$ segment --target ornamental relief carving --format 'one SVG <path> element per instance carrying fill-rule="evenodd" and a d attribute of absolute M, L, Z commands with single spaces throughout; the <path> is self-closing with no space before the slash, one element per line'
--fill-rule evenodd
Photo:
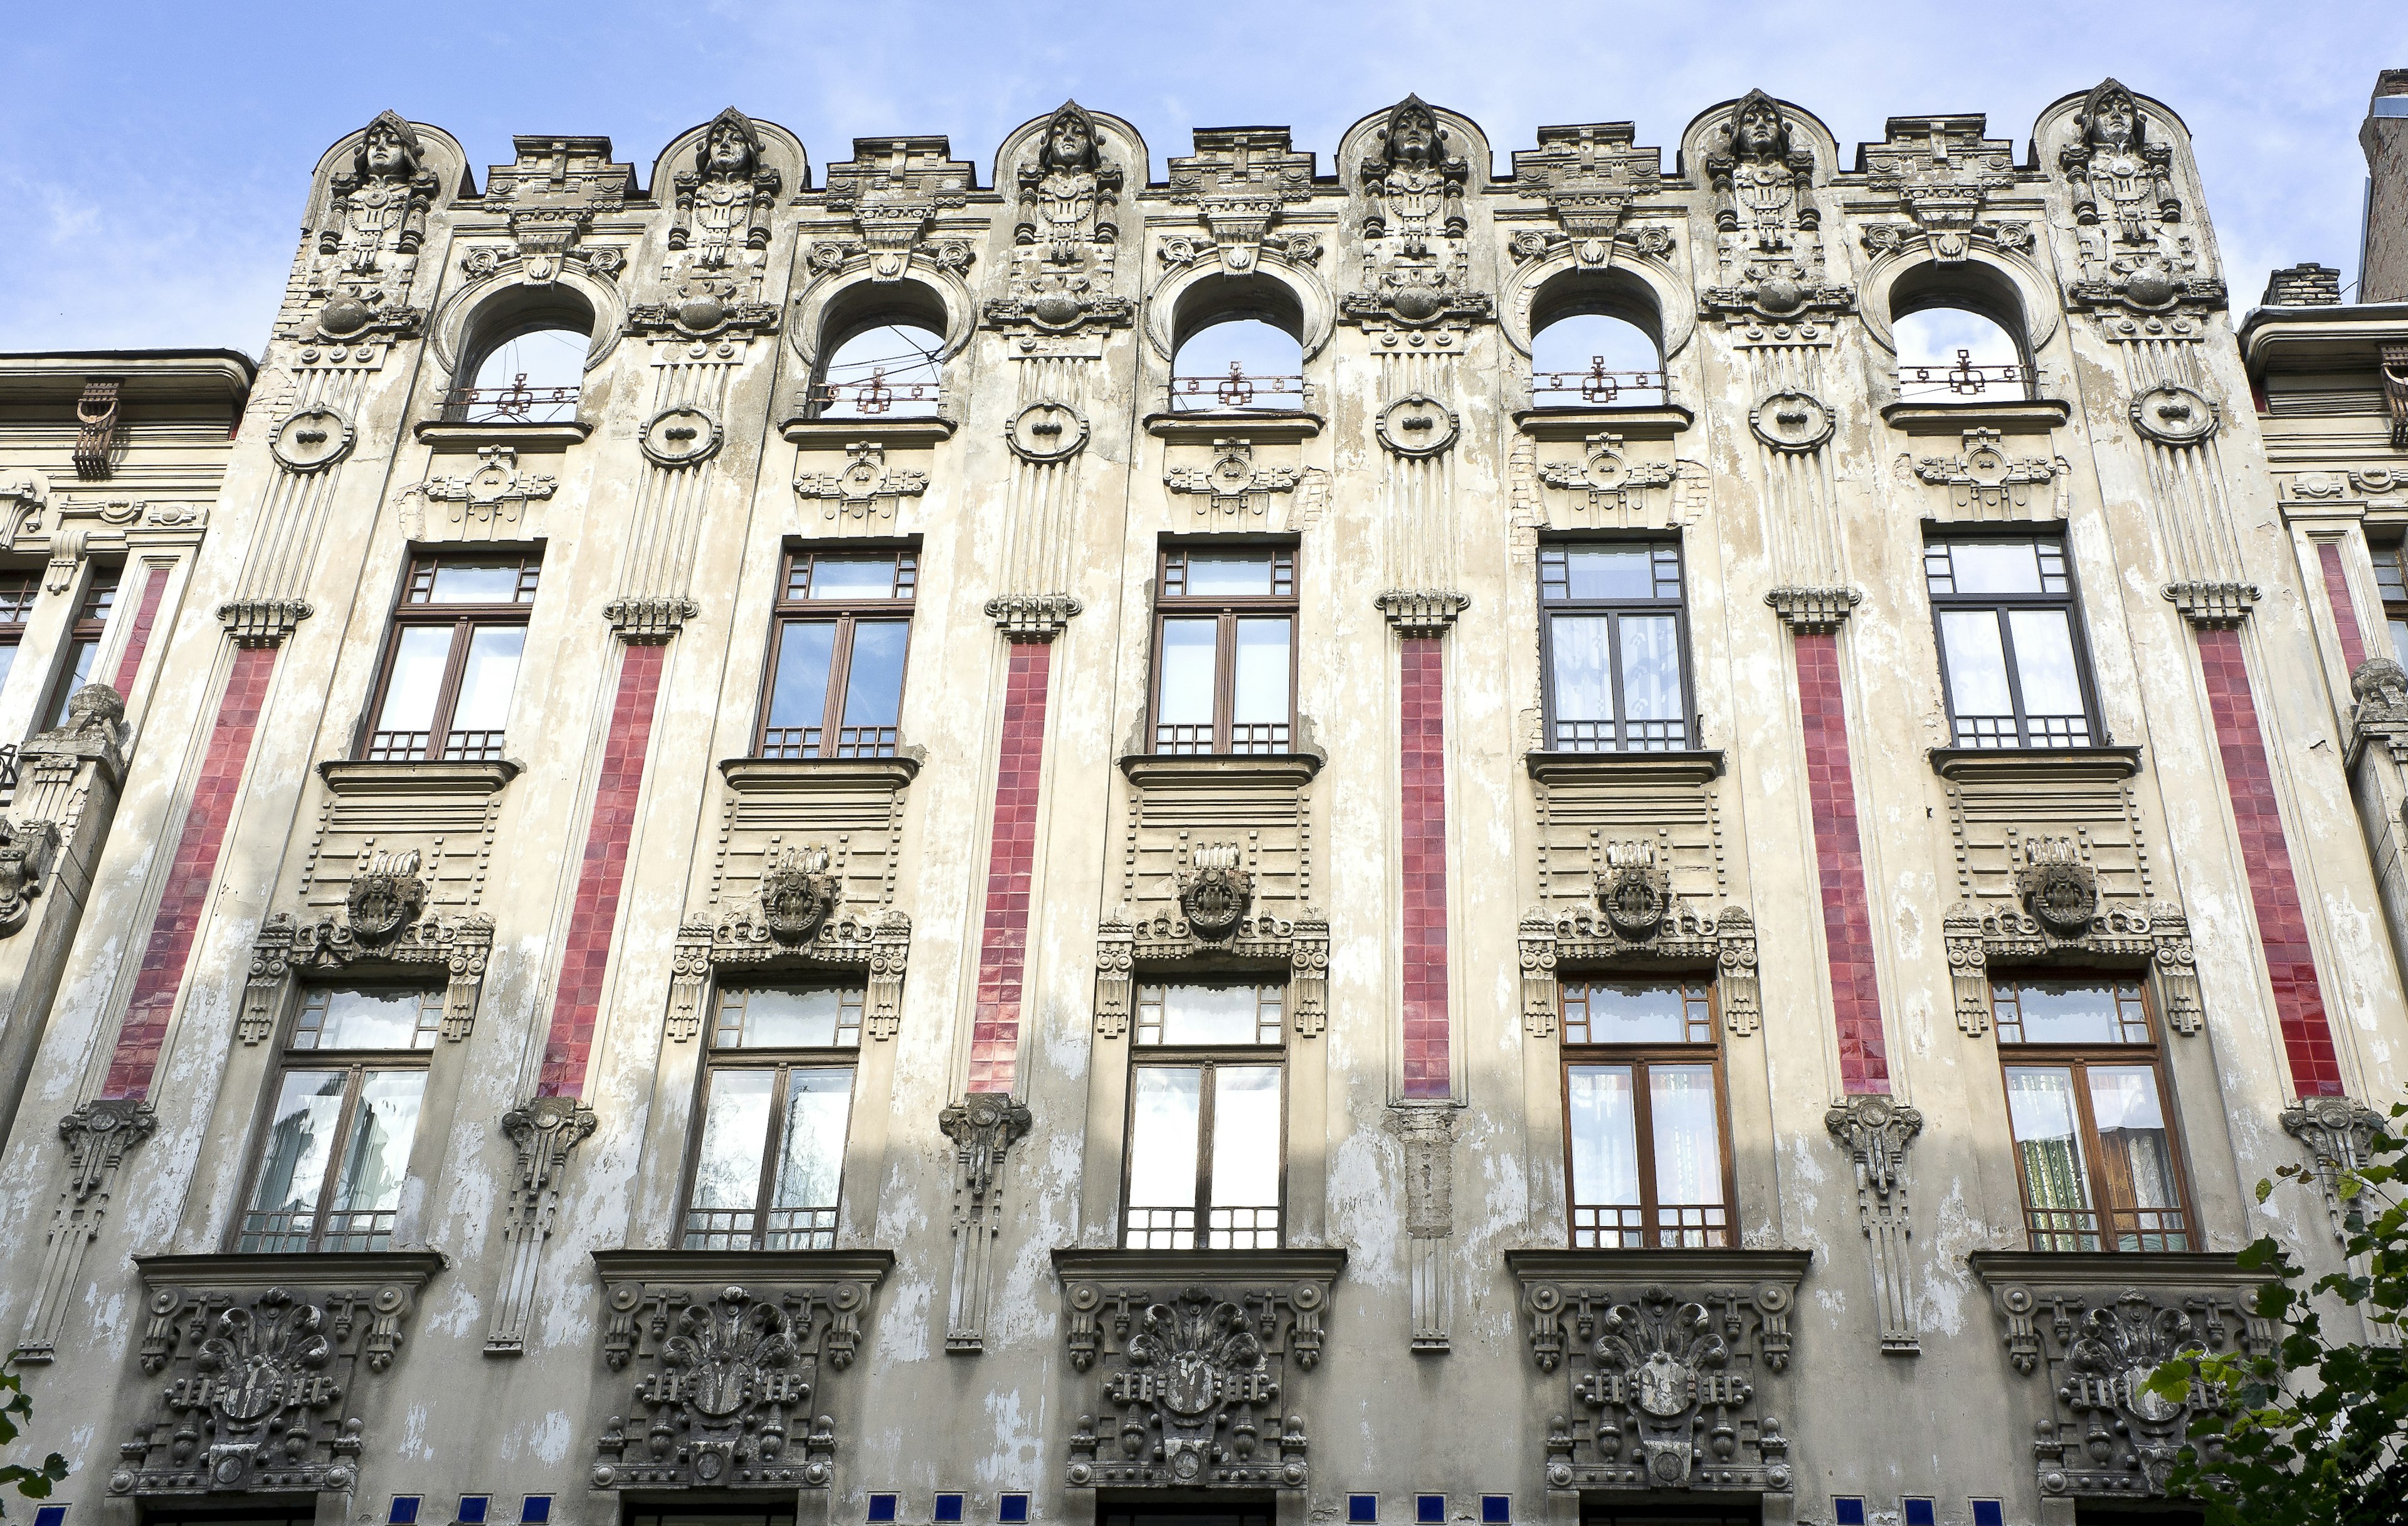
<path fill-rule="evenodd" d="M 1193 207 L 1210 233 L 1201 240 L 1181 236 L 1165 237 L 1156 251 L 1163 265 L 1175 267 L 1215 258 L 1226 272 L 1240 275 L 1252 270 L 1264 254 L 1294 266 L 1317 263 L 1322 253 L 1321 238 L 1309 231 L 1276 228 L 1287 209 L 1312 198 L 1312 155 L 1293 151 L 1288 128 L 1198 129 L 1194 135 L 1194 153 L 1168 160 L 1168 192 L 1171 202 Z"/>
<path fill-rule="evenodd" d="M 1701 307 L 1736 324 L 1761 321 L 1788 324 L 1855 310 L 1854 291 L 1828 279 L 1819 208 L 1813 190 L 1815 156 L 1775 100 L 1758 89 L 1736 103 L 1727 122 L 1713 138 L 1704 159 L 1716 232 L 1716 264 L 1713 281 L 1701 295 Z"/>
<path fill-rule="evenodd" d="M 1977 237 L 1995 248 L 2019 252 L 2030 247 L 2028 223 L 2000 223 L 1979 221 L 1993 194 L 2009 191 L 2018 182 L 2012 141 L 1985 138 L 1985 117 L 1975 114 L 1922 118 L 1891 118 L 1884 143 L 1860 145 L 1858 166 L 1872 190 L 1896 196 L 1913 223 L 1908 229 L 1875 223 L 1863 228 L 1863 238 L 1869 252 L 1881 252 L 1919 245 L 1942 263 L 1964 260 Z"/>
<path fill-rule="evenodd" d="M 805 261 L 814 279 L 862 269 L 875 281 L 897 281 L 913 266 L 957 279 L 966 275 L 976 254 L 967 223 L 961 236 L 939 235 L 939 220 L 965 209 L 975 183 L 975 166 L 950 158 L 949 139 L 936 136 L 854 139 L 854 158 L 829 166 L 822 203 L 828 214 L 851 221 L 850 234 L 810 241 Z"/>
<path fill-rule="evenodd" d="M 733 973 L 753 979 L 842 977 L 865 982 L 864 1035 L 874 1041 L 891 1040 L 899 1029 L 901 993 L 910 954 L 911 918 L 898 908 L 834 910 L 825 874 L 783 866 L 767 877 L 752 900 L 731 908 L 716 921 L 690 917 L 680 930 L 673 956 L 666 1030 L 672 1042 L 690 1042 L 701 1029 L 710 985 Z"/>
<path fill-rule="evenodd" d="M 689 341 L 774 333 L 780 314 L 776 304 L 761 300 L 774 209 L 782 186 L 782 174 L 765 161 L 762 135 L 752 120 L 731 106 L 710 122 L 695 144 L 692 165 L 673 174 L 674 217 L 667 235 L 667 252 L 658 271 L 658 300 L 630 308 L 627 324 L 630 332 Z"/>
<path fill-rule="evenodd" d="M 1073 101 L 1065 101 L 1035 138 L 1034 150 L 1013 174 L 1017 200 L 1007 295 L 988 302 L 983 320 L 993 327 L 1025 327 L 1044 333 L 1068 333 L 1088 325 L 1125 326 L 1134 320 L 1134 302 L 1113 290 L 1125 171 L 1107 157 L 1105 138 L 1094 117 Z"/>
<path fill-rule="evenodd" d="M 369 123 L 353 151 L 349 168 L 334 175 L 308 274 L 308 293 L 320 303 L 310 331 L 314 337 L 336 342 L 414 337 L 423 327 L 425 310 L 408 306 L 430 209 L 438 188 L 436 175 L 425 166 L 425 147 L 413 125 L 388 109 Z"/>
<path fill-rule="evenodd" d="M 1309 906 L 1291 918 L 1255 909 L 1249 878 L 1241 869 L 1214 867 L 1195 872 L 1176 911 L 1159 910 L 1148 917 L 1125 907 L 1105 918 L 1097 930 L 1096 1025 L 1099 1037 L 1119 1038 L 1126 1033 L 1137 983 L 1180 974 L 1285 975 L 1290 1030 L 1298 1038 L 1319 1037 L 1326 1025 L 1329 936 L 1326 915 Z M 1212 863 L 1239 858 L 1237 844 L 1216 844 L 1196 850 Z M 1200 923 L 1185 907 L 1191 898 L 1205 914 Z"/>
<path fill-rule="evenodd" d="M 1660 189 L 1660 149 L 1637 147 L 1628 122 L 1539 128 L 1536 148 L 1512 153 L 1513 189 L 1522 195 L 1541 200 L 1556 226 L 1552 230 L 1528 229 L 1512 234 L 1507 251 L 1516 264 L 1569 254 L 1577 267 L 1604 268 L 1622 253 L 1664 261 L 1675 246 L 1670 226 L 1646 223 L 1625 227 L 1633 204 Z"/>
<path fill-rule="evenodd" d="M 1755 1034 L 1762 1021 L 1757 956 L 1753 918 L 1743 907 L 1728 905 L 1716 914 L 1668 896 L 1644 870 L 1628 869 L 1599 884 L 1600 910 L 1535 908 L 1524 914 L 1517 930 L 1525 1032 L 1534 1038 L 1553 1037 L 1556 1030 L 1559 977 L 1571 972 L 1711 971 L 1716 978 L 1718 1001 L 1727 1032 L 1737 1038 Z M 1652 925 L 1637 921 L 1641 914 L 1653 915 Z"/>
<path fill-rule="evenodd" d="M 1470 168 L 1465 158 L 1449 153 L 1449 133 L 1428 104 L 1411 94 L 1390 110 L 1357 174 L 1366 207 L 1362 220 L 1363 289 L 1345 295 L 1340 310 L 1351 322 L 1420 329 L 1443 326 L 1459 331 L 1493 316 L 1493 297 L 1469 288 L 1468 226 L 1464 197 Z"/>
<path fill-rule="evenodd" d="M 1928 516 L 1965 522 L 2000 521 L 2040 517 L 2065 518 L 2070 511 L 2071 467 L 2063 456 L 2017 456 L 2010 453 L 2000 430 L 1976 428 L 1962 431 L 1959 453 L 1952 457 L 1898 457 L 1898 478 L 1903 484 L 1911 479 L 1949 490 L 1949 512 Z M 2038 514 L 2032 512 L 2036 491 L 2040 495 Z"/>
<path fill-rule="evenodd" d="M 301 919 L 282 911 L 268 917 L 255 939 L 236 1033 L 245 1045 L 266 1042 L 274 1033 L 296 977 L 381 978 L 424 981 L 439 976 L 445 991 L 440 1030 L 445 1041 L 459 1042 L 469 1037 L 494 938 L 494 920 L 482 913 L 447 916 L 427 912 L 428 885 L 420 875 L 417 853 L 372 854 L 366 869 L 352 877 L 343 909 L 335 914 Z"/>
<path fill-rule="evenodd" d="M 2066 289 L 2069 302 L 2103 311 L 2108 338 L 2159 337 L 2200 338 L 2203 314 L 2226 307 L 2226 288 L 2201 247 L 2177 187 L 2174 151 L 2132 94 L 2112 78 L 2095 87 L 2071 119 L 2071 137 L 2056 155 L 2076 223 L 2073 234 L 2079 275 Z"/>

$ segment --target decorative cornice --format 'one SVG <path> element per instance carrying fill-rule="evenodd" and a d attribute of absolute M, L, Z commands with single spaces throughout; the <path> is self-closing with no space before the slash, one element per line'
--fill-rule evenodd
<path fill-rule="evenodd" d="M 249 648 L 276 647 L 315 612 L 308 602 L 297 599 L 236 598 L 221 605 L 216 612 L 237 646 Z"/>
<path fill-rule="evenodd" d="M 1470 603 L 1469 596 L 1440 590 L 1415 590 L 1391 589 L 1379 594 L 1376 602 L 1391 627 L 1405 639 L 1431 639 L 1442 637 Z"/>
<path fill-rule="evenodd" d="M 2236 629 L 2248 618 L 2253 604 L 2261 597 L 2257 584 L 2233 582 L 2187 581 L 2166 584 L 2162 594 L 2194 627 L 2200 629 Z"/>
<path fill-rule="evenodd" d="M 1017 642 L 1051 642 L 1063 632 L 1069 621 L 1082 612 L 1082 602 L 1074 597 L 1066 594 L 1002 596 L 987 600 L 983 612 L 993 620 L 1008 641 Z"/>
<path fill-rule="evenodd" d="M 1785 585 L 1768 592 L 1765 600 L 1796 635 L 1834 633 L 1844 624 L 1862 597 L 1856 587 Z"/>
<path fill-rule="evenodd" d="M 649 596 L 616 597 L 605 605 L 603 612 L 621 640 L 630 644 L 664 644 L 679 633 L 684 622 L 700 614 L 699 603 L 690 597 Z"/>

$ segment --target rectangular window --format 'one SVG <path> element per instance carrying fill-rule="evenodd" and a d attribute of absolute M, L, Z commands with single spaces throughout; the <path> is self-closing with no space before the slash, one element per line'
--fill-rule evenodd
<path fill-rule="evenodd" d="M 34 571 L 0 570 L 0 684 L 4 684 L 16 659 L 33 607 L 40 592 L 39 574 Z"/>
<path fill-rule="evenodd" d="M 1647 751 L 1683 749 L 1693 745 L 1684 656 L 1686 642 L 1681 558 L 1676 541 L 1549 543 L 1540 549 L 1541 623 L 1550 746 L 1566 751 Z"/>
<path fill-rule="evenodd" d="M 477 556 L 423 555 L 413 559 L 394 620 L 365 757 L 379 761 L 463 760 L 488 761 L 501 759 L 508 717 L 539 571 L 539 560 L 530 553 Z"/>
<path fill-rule="evenodd" d="M 1194 755 L 1284 753 L 1291 750 L 1297 604 L 1293 551 L 1289 549 L 1168 545 L 1161 551 L 1155 649 L 1154 735 L 1155 753 Z"/>
<path fill-rule="evenodd" d="M 895 756 L 898 743 L 899 711 L 916 580 L 916 553 L 907 550 L 826 552 L 797 550 L 788 553 L 776 615 L 758 756 L 781 758 Z"/>
<path fill-rule="evenodd" d="M 1612 982 L 1572 977 L 1559 983 L 1566 1075 L 1566 1118 L 1572 1244 L 1578 1248 L 1727 1247 L 1733 1193 L 1711 989 L 1702 978 Z"/>
<path fill-rule="evenodd" d="M 306 989 L 287 1032 L 283 1062 L 236 1248 L 240 1252 L 373 1251 L 388 1250 L 426 1083 L 426 1058 L 439 1028 L 443 996 L 439 987 L 314 986 Z"/>
<path fill-rule="evenodd" d="M 2086 661 L 2075 612 L 2071 579 L 2061 541 L 2052 539 L 1934 540 L 1926 547 L 1927 584 L 1933 603 L 1942 669 L 1956 746 L 1975 748 L 2089 746 L 2094 738 Z"/>
<path fill-rule="evenodd" d="M 1283 1027 L 1285 986 L 1279 985 L 1151 984 L 1140 986 L 1136 1046 L 1145 1054 L 1132 1065 L 1125 1245 L 1156 1249 L 1254 1249 L 1279 1246 L 1283 1181 Z"/>
<path fill-rule="evenodd" d="M 1991 981 L 1992 1001 L 2031 1248 L 2042 1250 L 2189 1250 L 2184 1191 L 2175 1136 L 2168 1117 L 2154 1026 L 2138 976 L 2031 979 L 2000 974 Z"/>
<path fill-rule="evenodd" d="M 683 1221 L 683 1247 L 691 1250 L 832 1249 L 854 1071 L 847 1052 L 858 1049 L 865 992 L 861 987 L 729 987 L 719 992 L 704 1083 L 702 1115 Z"/>
<path fill-rule="evenodd" d="M 2390 650 L 2394 659 L 2408 665 L 2408 585 L 2403 585 L 2403 552 L 2408 552 L 2408 540 L 2395 540 L 2371 544 L 2371 551 L 2390 639 Z"/>
<path fill-rule="evenodd" d="M 95 565 L 91 569 L 82 597 L 66 638 L 64 658 L 44 711 L 41 729 L 51 729 L 66 725 L 69 702 L 76 692 L 93 680 L 93 669 L 119 584 L 119 569 Z"/>

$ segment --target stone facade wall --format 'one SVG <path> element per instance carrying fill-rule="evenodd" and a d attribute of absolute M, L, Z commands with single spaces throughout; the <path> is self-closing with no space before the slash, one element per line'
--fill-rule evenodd
<path fill-rule="evenodd" d="M 1412 99 L 1358 122 L 1326 166 L 1275 128 L 1204 129 L 1158 182 L 1134 126 L 1068 107 L 1008 137 L 986 180 L 940 137 L 867 137 L 821 166 L 783 129 L 730 113 L 674 138 L 643 178 L 602 139 L 526 137 L 482 175 L 441 130 L 384 116 L 320 162 L 291 284 L 159 673 L 117 812 L 0 1166 L 0 1324 L 34 1360 L 35 1445 L 70 1455 L 70 1508 L 124 1521 L 247 1501 L 366 1522 L 546 1496 L 553 1521 L 609 1522 L 646 1505 L 782 1502 L 812 1520 L 927 1519 L 955 1491 L 970 1521 L 1060 1520 L 1197 1488 L 1321 1521 L 1376 1491 L 1379 1512 L 1572 1522 L 1586 1502 L 1680 1494 L 1781 1521 L 1934 1498 L 1942 1519 L 2071 1520 L 2073 1500 L 2147 1495 L 2183 1420 L 2118 1385 L 2164 1338 L 2263 1342 L 2231 1252 L 2271 1229 L 2318 1270 L 2338 1255 L 2315 1206 L 2246 1189 L 2401 1089 L 2408 1012 L 2345 758 L 2347 688 L 2308 530 L 2282 517 L 2201 190 L 2179 119 L 2110 81 L 2049 107 L 2022 158 L 1977 115 L 1902 118 L 1848 156 L 1804 107 L 1757 96 L 1708 108 L 1663 151 L 1606 122 L 1504 152 L 1464 117 Z M 2188 1190 L 2179 1248 L 2043 1253 L 2028 1238 L 1985 972 L 2118 969 L 2146 986 Z M 1573 1246 L 1556 980 L 1670 971 L 1711 985 L 1732 1196 L 1727 1245 Z M 1197 971 L 1283 983 L 1283 1176 L 1274 1247 L 1123 1250 L 1135 986 Z M 758 972 L 858 983 L 866 994 L 831 1249 L 685 1251 L 680 1228 L 715 991 Z M 236 1249 L 288 1023 L 311 981 L 373 977 L 441 993 L 406 1185 L 380 1248 L 279 1255 Z M 1541 547 L 1637 531 L 1680 543 L 1695 733 L 1676 751 L 1596 754 L 1547 747 L 1539 625 Z M 2063 536 L 2096 699 L 2084 746 L 1955 747 L 1925 571 L 1928 540 L 2003 529 Z M 1286 751 L 1158 756 L 1147 747 L 1160 547 L 1230 533 L 1294 548 L 1297 668 Z M 781 760 L 752 756 L 781 557 L 824 544 L 916 549 L 910 664 L 892 756 Z M 362 754 L 410 556 L 500 546 L 542 556 L 501 757 L 381 763 Z M 496 331 L 569 307 L 596 320 L 573 423 L 466 424 L 446 403 Z M 1601 306 L 1662 336 L 1663 401 L 1564 408 L 1529 387 L 1534 324 Z M 1302 349 L 1297 409 L 1174 409 L 1171 361 L 1194 324 L 1233 310 L 1277 313 Z M 900 315 L 942 335 L 937 417 L 821 417 L 814 367 L 859 323 Z M 1900 391 L 1892 319 L 1935 295 L 2009 316 L 2028 378 L 1938 403 Z"/>

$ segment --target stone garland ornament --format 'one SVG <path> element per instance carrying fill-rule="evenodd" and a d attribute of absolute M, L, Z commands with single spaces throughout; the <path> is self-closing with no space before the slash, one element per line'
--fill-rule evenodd
<path fill-rule="evenodd" d="M 1830 409 L 1810 394 L 1796 390 L 1782 390 L 1768 395 L 1749 414 L 1750 427 L 1766 445 L 1783 453 L 1806 453 L 1817 450 L 1832 438 L 1836 423 Z"/>
<path fill-rule="evenodd" d="M 1007 426 L 1006 442 L 1014 454 L 1032 463 L 1043 464 L 1065 460 L 1077 453 L 1087 441 L 1089 431 L 1084 414 L 1070 405 L 1049 400 L 1031 403 L 1017 412 Z"/>
<path fill-rule="evenodd" d="M 283 468 L 297 474 L 316 473 L 338 464 L 350 454 L 355 442 L 355 429 L 346 415 L 332 405 L 321 403 L 298 410 L 278 424 L 270 439 L 270 453 Z"/>
<path fill-rule="evenodd" d="M 1429 395 L 1415 392 L 1395 399 L 1384 407 L 1377 416 L 1375 427 L 1380 442 L 1394 453 L 1408 457 L 1432 457 L 1444 452 L 1454 444 L 1460 434 L 1460 421 L 1455 411 Z"/>

